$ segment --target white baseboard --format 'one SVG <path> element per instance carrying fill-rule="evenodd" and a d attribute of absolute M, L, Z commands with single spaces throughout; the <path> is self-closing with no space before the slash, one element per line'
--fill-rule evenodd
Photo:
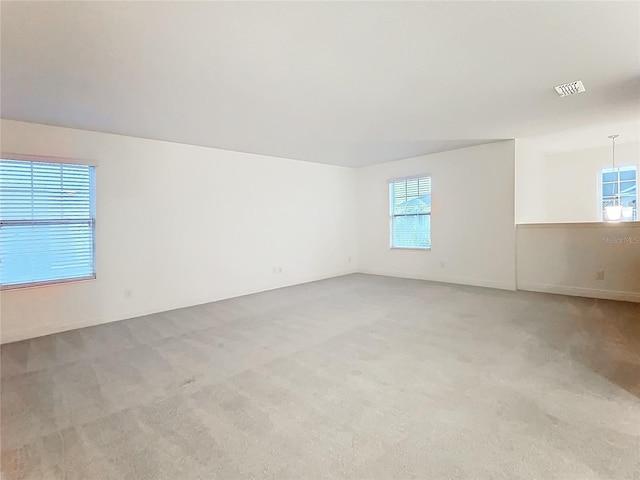
<path fill-rule="evenodd" d="M 322 275 L 311 277 L 272 287 L 256 291 L 245 292 L 227 297 L 219 298 L 195 299 L 185 304 L 169 304 L 156 306 L 141 310 L 125 312 L 116 315 L 104 316 L 63 323 L 55 324 L 42 325 L 22 330 L 11 332 L 0 331 L 0 344 L 5 344 L 72 330 L 109 323 L 117 321 L 185 308 L 243 296 L 316 281 L 357 273 L 354 269 L 333 274 Z"/>
<path fill-rule="evenodd" d="M 0 338 L 0 344 L 5 344 L 44 336 L 57 333 L 118 321 L 127 318 L 132 318 L 160 312 L 160 310 L 151 309 L 147 311 L 134 312 L 116 316 L 110 316 L 91 318 L 67 323 L 42 325 L 22 330 L 6 333 L 1 331 Z"/>
<path fill-rule="evenodd" d="M 516 286 L 508 282 L 499 282 L 481 279 L 453 277 L 441 277 L 418 274 L 399 274 L 395 272 L 387 272 L 362 269 L 358 271 L 354 270 L 340 272 L 335 274 L 323 275 L 304 279 L 262 290 L 244 293 L 229 297 L 219 298 L 196 299 L 186 304 L 177 305 L 173 304 L 161 305 L 137 311 L 125 312 L 121 314 L 85 319 L 78 321 L 59 324 L 43 325 L 13 332 L 0 332 L 0 344 L 4 344 L 81 328 L 93 326 L 183 308 L 266 291 L 357 273 L 397 277 L 456 284 L 500 289 L 505 290 L 516 290 Z M 612 300 L 624 301 L 640 303 L 640 293 L 634 292 L 612 291 L 565 286 L 531 283 L 518 283 L 517 290 Z"/>
<path fill-rule="evenodd" d="M 523 282 L 518 282 L 518 290 L 557 294 L 573 296 L 611 300 L 633 302 L 640 303 L 640 293 L 636 292 L 614 291 L 568 286 L 562 286 L 554 285 Z"/>
<path fill-rule="evenodd" d="M 516 287 L 515 283 L 472 278 L 460 277 L 449 277 L 420 274 L 410 274 L 376 270 L 360 269 L 359 273 L 413 279 L 429 281 L 456 284 L 491 288 L 515 291 Z"/>

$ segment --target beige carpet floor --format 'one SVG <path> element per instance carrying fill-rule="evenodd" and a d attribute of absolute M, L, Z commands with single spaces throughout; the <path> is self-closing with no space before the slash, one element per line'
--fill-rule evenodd
<path fill-rule="evenodd" d="M 640 479 L 640 305 L 522 292 L 511 292 L 367 275 L 351 275 L 5 345 L 1 349 L 1 413 L 2 471 L 3 479 L 234 479 L 238 478 L 451 479 Z"/>

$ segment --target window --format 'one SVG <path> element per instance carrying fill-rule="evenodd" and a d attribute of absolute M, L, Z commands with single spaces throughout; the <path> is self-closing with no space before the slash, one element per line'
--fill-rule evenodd
<path fill-rule="evenodd" d="M 389 184 L 390 206 L 390 248 L 431 249 L 431 177 L 419 177 L 394 181 Z"/>
<path fill-rule="evenodd" d="M 612 205 L 616 200 L 620 201 L 623 207 L 621 221 L 633 221 L 638 220 L 638 172 L 637 166 L 624 166 L 626 167 L 606 168 L 602 169 L 601 182 L 601 209 L 602 219 L 606 221 L 605 209 L 608 205 Z"/>
<path fill-rule="evenodd" d="M 94 247 L 95 225 L 95 166 L 0 159 L 0 285 L 5 288 L 83 279 L 95 278 Z"/>

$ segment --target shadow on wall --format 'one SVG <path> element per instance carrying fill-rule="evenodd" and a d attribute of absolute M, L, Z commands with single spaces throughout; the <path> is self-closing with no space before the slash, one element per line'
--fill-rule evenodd
<path fill-rule="evenodd" d="M 559 297 L 565 299 L 568 311 L 565 335 L 559 335 L 558 342 L 566 341 L 567 345 L 555 344 L 556 337 L 550 337 L 549 341 L 560 349 L 567 348 L 570 358 L 640 399 L 640 303 L 620 302 L 587 298 Z M 564 255 L 566 259 L 567 278 L 561 279 L 569 284 L 577 275 L 583 276 L 585 283 L 602 281 L 597 279 L 597 272 L 592 272 L 594 263 L 584 261 L 583 248 L 576 248 L 575 239 L 568 235 L 564 236 Z M 630 257 L 627 254 L 626 259 L 631 259 L 618 274 L 629 279 L 634 278 L 640 270 L 640 255 Z M 580 240 L 589 251 L 597 252 L 603 239 L 594 231 L 587 230 Z M 622 255 L 625 245 L 611 245 L 613 255 Z M 630 244 L 626 248 L 634 248 Z"/>

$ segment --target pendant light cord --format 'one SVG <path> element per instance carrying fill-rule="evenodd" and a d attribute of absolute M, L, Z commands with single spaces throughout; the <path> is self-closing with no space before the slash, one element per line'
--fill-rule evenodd
<path fill-rule="evenodd" d="M 612 165 L 615 170 L 615 141 L 616 135 L 612 135 Z"/>
<path fill-rule="evenodd" d="M 616 182 L 614 188 L 614 204 L 620 204 L 619 198 L 620 184 L 620 173 L 618 170 L 616 177 Z M 615 173 L 615 139 L 619 136 L 616 134 L 608 136 L 612 139 L 612 169 Z M 617 189 L 618 193 L 615 192 L 615 186 L 619 187 Z"/>

